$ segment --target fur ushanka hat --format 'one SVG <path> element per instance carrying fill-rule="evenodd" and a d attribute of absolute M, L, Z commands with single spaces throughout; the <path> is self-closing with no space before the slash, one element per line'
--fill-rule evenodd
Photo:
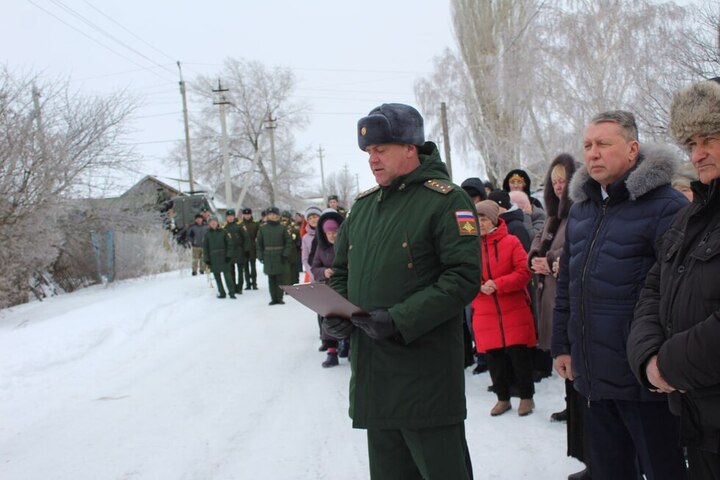
<path fill-rule="evenodd" d="M 404 104 L 388 103 L 371 110 L 367 116 L 360 119 L 357 126 L 358 132 L 358 147 L 364 152 L 369 145 L 390 144 L 406 144 L 420 146 L 424 146 L 424 124 L 422 116 L 415 108 Z"/>
<path fill-rule="evenodd" d="M 697 134 L 708 135 L 720 132 L 720 79 L 716 78 L 711 80 L 700 82 L 685 88 L 675 95 L 670 108 L 670 122 L 669 129 L 672 136 L 677 143 L 682 146 L 686 145 L 692 136 Z"/>

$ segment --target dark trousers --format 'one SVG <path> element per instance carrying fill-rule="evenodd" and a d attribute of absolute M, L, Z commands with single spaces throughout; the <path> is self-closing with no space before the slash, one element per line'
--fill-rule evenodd
<path fill-rule="evenodd" d="M 257 287 L 257 277 L 256 262 L 254 257 L 252 258 L 249 257 L 245 259 L 243 267 L 245 279 L 245 283 L 246 283 L 248 287 Z"/>
<path fill-rule="evenodd" d="M 636 401 L 600 400 L 590 402 L 590 406 L 586 409 L 585 427 L 587 431 L 592 468 L 592 476 L 593 480 L 640 479 L 642 472 L 647 480 L 685 480 L 687 476 L 683 452 L 678 445 L 679 437 L 677 419 L 670 414 L 666 401 Z"/>
<path fill-rule="evenodd" d="M 243 284 L 243 262 L 238 262 L 236 263 L 230 263 L 229 268 L 230 266 L 230 273 L 233 278 L 235 286 L 235 293 L 239 293 L 242 294 Z"/>
<path fill-rule="evenodd" d="M 228 292 L 233 296 L 235 292 L 235 285 L 230 271 L 231 270 L 227 269 L 221 273 L 223 277 L 227 286 Z M 221 275 L 219 272 L 214 272 L 213 275 L 217 285 L 218 292 L 221 297 L 226 297 L 226 292 L 223 286 Z"/>
<path fill-rule="evenodd" d="M 691 447 L 687 447 L 687 453 L 689 468 L 689 480 L 720 480 L 720 455 L 712 452 L 706 451 Z"/>
<path fill-rule="evenodd" d="M 367 430 L 370 473 L 370 479 L 377 480 L 467 480 L 472 478 L 467 446 L 465 438 L 464 423 L 452 425 L 420 429 L 374 430 Z"/>
<path fill-rule="evenodd" d="M 587 468 L 591 470 L 590 465 L 589 445 L 587 433 L 584 425 L 587 407 L 587 401 L 585 397 L 574 389 L 573 382 L 569 380 L 565 380 L 566 401 L 567 411 L 567 421 L 566 425 L 567 433 L 567 455 L 575 458 L 585 464 Z"/>
<path fill-rule="evenodd" d="M 500 401 L 510 401 L 510 387 L 514 379 L 517 383 L 520 399 L 532 399 L 534 394 L 534 385 L 532 376 L 533 364 L 532 359 L 534 350 L 524 345 L 516 345 L 487 351 L 488 367 L 493 384 L 493 390 Z"/>
<path fill-rule="evenodd" d="M 284 291 L 278 286 L 286 284 L 286 274 L 284 273 L 282 274 L 272 275 L 268 275 L 268 281 L 270 293 L 271 301 L 277 302 L 282 301 Z"/>

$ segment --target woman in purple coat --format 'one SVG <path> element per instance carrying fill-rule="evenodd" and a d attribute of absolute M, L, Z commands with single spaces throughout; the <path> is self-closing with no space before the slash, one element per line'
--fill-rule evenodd
<path fill-rule="evenodd" d="M 332 275 L 332 266 L 335 256 L 334 244 L 340 227 L 344 219 L 336 210 L 326 209 L 318 220 L 315 237 L 316 247 L 312 256 L 311 273 L 315 283 L 326 283 Z M 323 333 L 322 338 L 323 342 L 327 347 L 327 357 L 321 364 L 325 369 L 339 364 L 338 357 L 347 357 L 349 352 L 349 344 L 348 339 L 337 340 Z"/>

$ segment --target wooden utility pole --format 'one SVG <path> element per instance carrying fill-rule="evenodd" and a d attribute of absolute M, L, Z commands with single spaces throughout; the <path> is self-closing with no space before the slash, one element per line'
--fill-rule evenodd
<path fill-rule="evenodd" d="M 221 134 L 221 138 L 223 161 L 223 171 L 225 179 L 225 203 L 227 208 L 231 208 L 232 202 L 232 187 L 230 173 L 229 156 L 229 152 L 226 121 L 226 105 L 230 104 L 230 102 L 226 100 L 224 93 L 228 91 L 228 89 L 223 89 L 220 80 L 218 80 L 218 88 L 211 91 L 218 94 L 219 94 L 219 101 L 214 101 L 213 104 L 220 106 Z"/>
<path fill-rule="evenodd" d="M 453 179 L 451 162 L 450 141 L 448 125 L 447 116 L 447 108 L 445 102 L 441 102 L 441 120 L 443 133 L 443 137 L 445 160 L 447 167 L 449 176 L 452 181 L 452 177 Z"/>
<path fill-rule="evenodd" d="M 267 125 L 265 128 L 269 130 L 270 136 L 271 158 L 272 171 L 271 184 L 271 205 L 275 206 L 276 197 L 277 173 L 276 161 L 275 146 L 274 131 L 276 128 L 276 119 L 272 118 L 272 113 L 268 113 Z"/>
<path fill-rule="evenodd" d="M 318 151 L 320 164 L 321 176 L 321 191 L 323 198 L 323 204 L 327 206 L 327 194 L 325 184 L 324 172 L 323 155 L 323 150 L 321 146 L 319 146 Z"/>
<path fill-rule="evenodd" d="M 188 175 L 191 195 L 194 191 L 194 183 L 192 169 L 191 150 L 190 139 L 189 124 L 186 94 L 186 86 L 182 76 L 182 72 L 180 62 L 177 61 L 180 77 L 180 92 L 182 97 L 184 121 L 186 148 L 186 154 L 188 165 Z"/>

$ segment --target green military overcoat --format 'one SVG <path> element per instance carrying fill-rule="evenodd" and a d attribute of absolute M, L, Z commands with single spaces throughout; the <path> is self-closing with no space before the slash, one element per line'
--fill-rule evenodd
<path fill-rule="evenodd" d="M 248 258 L 251 260 L 255 260 L 257 258 L 256 247 L 256 242 L 257 236 L 259 229 L 260 223 L 253 220 L 247 221 L 242 220 L 241 224 L 244 228 L 248 234 L 249 240 L 249 247 L 247 251 L 249 256 Z"/>
<path fill-rule="evenodd" d="M 267 275 L 288 275 L 288 261 L 292 244 L 292 240 L 285 227 L 278 222 L 269 221 L 259 228 L 256 244 L 257 250 L 257 257 L 263 264 L 263 272 Z"/>
<path fill-rule="evenodd" d="M 400 333 L 400 338 L 373 340 L 360 329 L 355 329 L 351 338 L 350 414 L 355 428 L 389 429 L 408 428 L 413 429 L 460 423 L 466 418 L 463 351 L 462 310 L 478 294 L 480 283 L 480 256 L 476 210 L 468 195 L 450 181 L 435 145 L 429 142 L 422 149 L 433 153 L 420 155 L 421 165 L 411 173 L 396 179 L 387 187 L 378 187 L 359 195 L 338 236 L 331 286 L 363 310 L 388 309 Z"/>
<path fill-rule="evenodd" d="M 245 253 L 249 248 L 250 239 L 246 229 L 241 225 L 243 224 L 236 222 L 225 224 L 223 228 L 226 232 L 227 240 L 228 256 L 233 263 L 243 263 L 245 259 Z"/>
<path fill-rule="evenodd" d="M 203 241 L 203 251 L 204 263 L 210 264 L 212 273 L 222 273 L 229 270 L 229 265 L 226 261 L 227 255 L 228 245 L 226 232 L 220 228 L 216 229 L 208 228 Z"/>

